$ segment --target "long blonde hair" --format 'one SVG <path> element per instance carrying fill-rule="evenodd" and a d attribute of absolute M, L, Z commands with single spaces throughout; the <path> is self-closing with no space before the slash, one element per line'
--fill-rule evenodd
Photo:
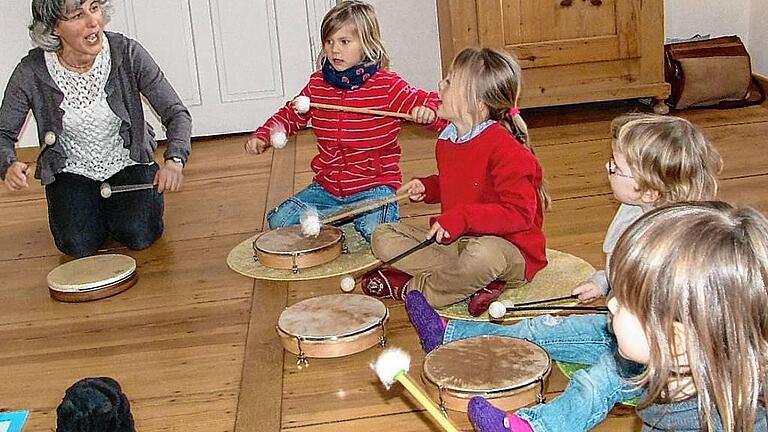
<path fill-rule="evenodd" d="M 531 153 L 535 153 L 528 131 L 527 125 L 519 113 L 511 114 L 509 109 L 517 109 L 522 85 L 522 71 L 520 65 L 513 56 L 504 51 L 490 48 L 465 48 L 454 59 L 451 66 L 451 70 L 456 80 L 466 86 L 462 90 L 468 107 L 476 107 L 480 102 L 487 110 L 488 118 L 496 121 L 504 127 L 524 145 Z M 548 209 L 552 203 L 543 181 L 538 188 L 539 201 L 544 209 Z M 485 119 L 475 118 L 478 122 Z"/>
<path fill-rule="evenodd" d="M 618 117 L 610 124 L 615 149 L 624 155 L 641 192 L 654 191 L 659 193 L 658 205 L 674 202 L 711 200 L 715 198 L 718 189 L 717 176 L 723 166 L 720 155 L 698 128 L 687 120 L 677 117 L 652 114 L 637 113 Z"/>
<path fill-rule="evenodd" d="M 670 382 L 690 377 L 695 387 L 702 430 L 715 430 L 719 418 L 724 432 L 753 430 L 759 404 L 764 408 L 765 397 L 766 357 L 768 349 L 768 221 L 758 212 L 749 208 L 734 208 L 720 201 L 676 204 L 655 209 L 636 222 L 623 234 L 612 254 L 609 272 L 614 295 L 619 304 L 635 315 L 643 327 L 650 347 L 650 358 L 645 371 L 636 381 L 647 388 L 647 397 L 639 404 L 641 408 L 657 401 L 668 402 L 685 397 L 669 387 Z M 683 328 L 685 345 L 675 347 L 675 326 Z"/>
<path fill-rule="evenodd" d="M 389 68 L 390 58 L 382 42 L 380 26 L 373 6 L 365 2 L 357 0 L 346 0 L 341 2 L 327 12 L 323 19 L 320 32 L 322 44 L 346 24 L 351 24 L 356 30 L 362 46 L 365 62 L 378 63 L 381 68 Z M 325 51 L 321 49 L 317 59 L 317 67 L 321 69 L 327 57 Z"/>

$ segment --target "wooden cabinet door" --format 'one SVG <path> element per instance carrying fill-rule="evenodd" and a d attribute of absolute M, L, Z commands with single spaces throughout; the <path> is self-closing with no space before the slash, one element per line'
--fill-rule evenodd
<path fill-rule="evenodd" d="M 515 53 L 524 68 L 627 59 L 640 56 L 639 39 L 639 19 L 642 0 L 477 0 L 477 14 L 478 38 L 481 45 L 503 47 Z"/>

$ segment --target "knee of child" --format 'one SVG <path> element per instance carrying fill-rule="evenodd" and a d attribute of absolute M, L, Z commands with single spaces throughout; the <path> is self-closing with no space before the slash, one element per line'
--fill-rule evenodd
<path fill-rule="evenodd" d="M 504 256 L 490 249 L 479 243 L 474 242 L 470 242 L 462 253 L 461 256 L 462 265 L 470 272 L 482 271 L 487 269 L 497 275 L 502 273 L 506 267 L 506 264 Z"/>
<path fill-rule="evenodd" d="M 307 206 L 299 201 L 293 199 L 289 199 L 281 204 L 277 207 L 270 210 L 267 215 L 267 222 L 269 226 L 269 229 L 273 229 L 289 225 L 293 225 L 299 223 L 300 215 L 303 210 Z"/>
<path fill-rule="evenodd" d="M 390 224 L 382 224 L 375 227 L 370 240 L 372 251 L 375 256 L 380 257 L 387 252 L 387 244 L 389 244 L 389 240 L 390 236 L 393 231 Z"/>

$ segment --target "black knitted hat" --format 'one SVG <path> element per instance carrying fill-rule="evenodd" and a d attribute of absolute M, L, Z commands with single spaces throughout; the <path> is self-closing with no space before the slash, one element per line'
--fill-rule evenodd
<path fill-rule="evenodd" d="M 135 432 L 133 419 L 130 409 L 130 404 L 127 398 L 123 393 L 119 384 L 114 379 L 105 377 L 97 378 L 84 378 L 67 389 L 64 397 L 57 409 L 57 425 L 56 432 Z"/>

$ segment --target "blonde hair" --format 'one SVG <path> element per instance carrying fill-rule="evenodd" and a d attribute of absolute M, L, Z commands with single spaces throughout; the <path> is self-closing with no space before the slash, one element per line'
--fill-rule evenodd
<path fill-rule="evenodd" d="M 349 24 L 354 27 L 361 42 L 364 56 L 366 62 L 377 63 L 382 68 L 388 68 L 390 64 L 390 58 L 382 42 L 380 27 L 373 6 L 365 2 L 357 0 L 346 0 L 341 2 L 327 12 L 321 24 L 321 42 L 323 43 L 344 26 Z M 317 60 L 318 69 L 322 67 L 327 58 L 324 50 L 320 50 Z"/>
<path fill-rule="evenodd" d="M 465 48 L 454 59 L 451 66 L 451 70 L 456 82 L 463 86 L 461 90 L 468 107 L 472 109 L 477 121 L 485 120 L 478 117 L 478 111 L 474 110 L 480 102 L 487 110 L 487 118 L 497 121 L 522 143 L 531 153 L 535 153 L 529 135 L 527 125 L 520 114 L 510 114 L 510 109 L 517 108 L 522 85 L 522 71 L 520 65 L 513 56 L 504 51 L 490 48 Z M 540 203 L 544 209 L 550 208 L 551 200 L 543 182 L 538 189 Z"/>
<path fill-rule="evenodd" d="M 721 171 L 722 161 L 719 154 L 698 128 L 688 121 L 679 117 L 637 113 L 618 117 L 610 124 L 615 150 L 624 155 L 641 192 L 654 191 L 659 193 L 658 205 L 674 202 L 711 200 L 715 198 L 717 191 L 717 174 Z"/>
<path fill-rule="evenodd" d="M 719 417 L 724 431 L 744 431 L 753 429 L 759 405 L 764 405 L 764 396 L 768 329 L 768 221 L 758 212 L 749 208 L 734 208 L 722 202 L 678 203 L 655 209 L 636 222 L 623 234 L 612 254 L 609 273 L 616 301 L 636 316 L 643 327 L 651 351 L 645 372 L 635 380 L 647 388 L 647 396 L 638 407 L 644 407 L 656 401 L 673 401 L 685 397 L 669 387 L 669 382 L 689 377 L 696 388 L 701 430 L 715 430 Z M 675 346 L 675 326 L 683 327 L 685 346 Z"/>

